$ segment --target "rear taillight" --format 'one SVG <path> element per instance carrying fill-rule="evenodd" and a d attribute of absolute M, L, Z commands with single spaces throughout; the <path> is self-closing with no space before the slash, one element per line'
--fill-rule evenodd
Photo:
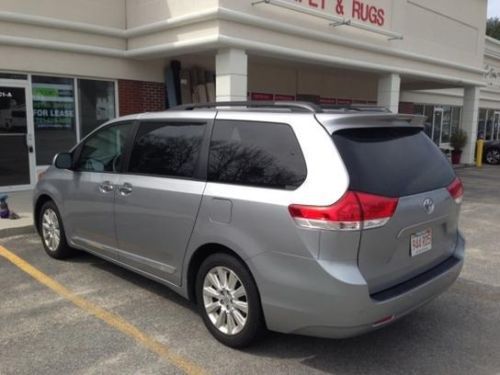
<path fill-rule="evenodd" d="M 463 199 L 464 189 L 461 181 L 458 177 L 453 180 L 453 181 L 447 188 L 451 196 L 457 204 L 461 203 Z"/>
<path fill-rule="evenodd" d="M 341 230 L 346 231 L 375 228 L 385 225 L 394 213 L 398 203 L 398 199 L 379 196 L 364 193 L 348 191 L 340 200 L 330 206 L 323 207 L 299 205 L 295 204 L 289 206 L 289 212 L 297 224 L 302 227 L 314 229 L 335 230 Z"/>

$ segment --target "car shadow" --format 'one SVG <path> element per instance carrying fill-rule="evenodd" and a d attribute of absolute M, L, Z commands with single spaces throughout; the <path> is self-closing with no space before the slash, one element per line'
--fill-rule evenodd
<path fill-rule="evenodd" d="M 112 274 L 125 282 L 130 283 L 139 288 L 146 290 L 159 296 L 167 299 L 177 304 L 182 307 L 189 309 L 194 312 L 196 312 L 196 308 L 195 304 L 184 298 L 173 291 L 168 287 L 158 282 L 136 273 L 106 260 L 85 252 L 83 251 L 79 251 L 76 256 L 65 260 L 72 263 L 78 263 L 85 264 L 98 269 Z"/>
<path fill-rule="evenodd" d="M 351 374 L 367 373 L 372 374 L 422 373 L 437 374 L 496 374 L 500 368 L 500 324 L 500 311 L 499 307 L 500 289 L 460 279 L 450 290 L 437 299 L 391 325 L 365 335 L 348 339 L 324 339 L 271 333 L 257 345 L 250 348 L 248 352 L 261 357 L 298 360 L 302 364 L 316 370 L 328 373 Z"/>
<path fill-rule="evenodd" d="M 241 355 L 250 355 L 280 362 L 296 362 L 313 370 L 328 373 L 353 374 L 367 373 L 372 374 L 495 374 L 500 368 L 500 303 L 500 288 L 459 278 L 455 285 L 437 299 L 390 325 L 368 334 L 348 339 L 325 339 L 268 332 L 265 337 L 254 345 L 241 351 Z M 82 253 L 68 261 L 75 263 L 83 263 L 110 273 L 124 281 L 175 303 L 180 307 L 196 313 L 196 306 L 161 284 L 87 253 Z M 227 350 L 234 353 L 232 349 Z"/>

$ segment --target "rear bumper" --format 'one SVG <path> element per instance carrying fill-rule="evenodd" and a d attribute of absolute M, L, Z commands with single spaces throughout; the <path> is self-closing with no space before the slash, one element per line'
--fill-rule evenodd
<path fill-rule="evenodd" d="M 451 257 L 440 265 L 409 281 L 374 295 L 370 295 L 368 288 L 356 265 L 341 264 L 288 256 L 283 254 L 269 253 L 261 254 L 251 260 L 251 267 L 260 290 L 264 315 L 269 329 L 274 331 L 332 338 L 340 338 L 354 336 L 376 329 L 396 320 L 441 294 L 451 286 L 459 275 L 463 265 L 465 242 L 460 235 L 455 251 Z M 376 324 L 384 319 L 388 319 L 384 323 Z"/>

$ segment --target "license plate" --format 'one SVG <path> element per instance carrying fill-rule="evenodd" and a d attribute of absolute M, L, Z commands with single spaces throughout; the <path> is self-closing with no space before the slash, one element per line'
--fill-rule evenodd
<path fill-rule="evenodd" d="M 411 247 L 411 255 L 412 257 L 426 252 L 432 249 L 432 229 L 427 229 L 425 230 L 411 235 L 410 243 Z"/>

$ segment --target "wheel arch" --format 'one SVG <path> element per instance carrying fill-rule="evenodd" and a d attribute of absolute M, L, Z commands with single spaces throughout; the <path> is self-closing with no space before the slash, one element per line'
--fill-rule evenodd
<path fill-rule="evenodd" d="M 217 243 L 208 243 L 198 247 L 193 253 L 189 260 L 189 264 L 187 269 L 186 282 L 187 295 L 190 301 L 196 303 L 196 292 L 195 288 L 196 282 L 196 277 L 199 269 L 204 260 L 210 256 L 217 253 L 224 253 L 233 256 L 241 262 L 247 269 L 255 282 L 255 278 L 247 263 L 237 252 L 227 246 Z"/>

